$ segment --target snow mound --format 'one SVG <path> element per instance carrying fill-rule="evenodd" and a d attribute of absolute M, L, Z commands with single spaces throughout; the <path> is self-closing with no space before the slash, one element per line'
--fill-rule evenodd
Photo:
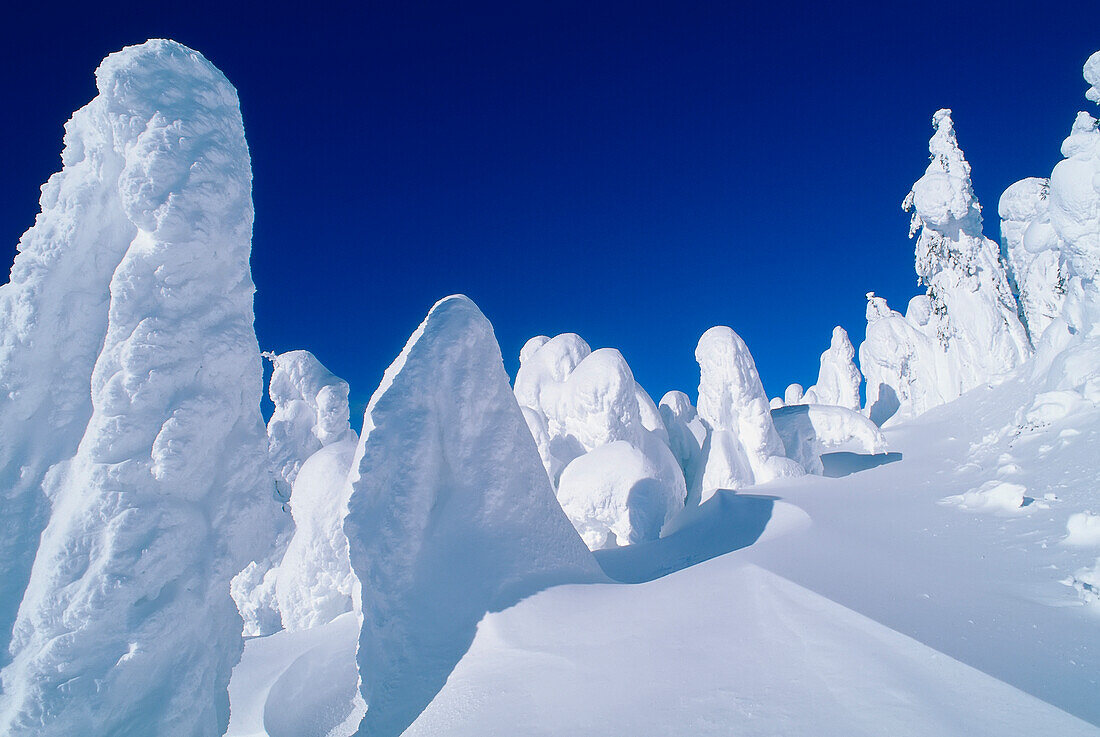
<path fill-rule="evenodd" d="M 1026 496 L 1027 488 L 1019 484 L 998 480 L 992 480 L 983 484 L 978 488 L 959 495 L 947 496 L 941 502 L 945 504 L 956 506 L 963 510 L 986 513 L 1016 514 L 1029 512 L 1036 508 L 1043 508 L 1047 505 Z"/>
<path fill-rule="evenodd" d="M 613 545 L 626 545 L 659 538 L 663 526 L 683 507 L 686 491 L 678 465 L 654 463 L 653 458 L 662 458 L 667 449 L 661 450 L 660 440 L 650 436 L 642 439 L 642 449 L 622 440 L 600 446 L 570 463 L 561 476 L 557 497 L 563 509 L 589 548 L 594 550 Z"/>
<path fill-rule="evenodd" d="M 700 369 L 698 413 L 708 428 L 702 472 L 698 484 L 698 501 L 705 501 L 718 489 L 737 489 L 783 477 L 803 475 L 803 470 L 797 463 L 785 457 L 785 449 L 773 423 L 770 406 L 752 356 L 743 340 L 729 327 L 717 326 L 706 331 L 700 339 L 695 353 Z"/>
<path fill-rule="evenodd" d="M 563 509 L 589 546 L 601 547 L 614 539 L 620 544 L 656 538 L 664 522 L 682 508 L 687 492 L 683 469 L 670 448 L 670 436 L 659 410 L 637 382 L 621 353 L 608 347 L 594 351 L 576 334 L 563 334 L 552 339 L 532 338 L 523 348 L 514 394 L 523 407 L 524 416 Z M 598 468 L 599 458 L 627 460 L 624 467 Z M 596 459 L 581 460 L 600 450 Z M 619 446 L 613 451 L 600 451 L 611 445 Z"/>
<path fill-rule="evenodd" d="M 1083 68 L 1083 76 L 1090 86 L 1086 93 L 1086 98 L 1095 103 L 1100 104 L 1100 50 L 1090 55 Z"/>
<path fill-rule="evenodd" d="M 1083 603 L 1096 608 L 1100 608 L 1100 557 L 1094 566 L 1082 568 L 1063 582 L 1075 589 Z"/>
<path fill-rule="evenodd" d="M 1071 515 L 1067 521 L 1066 528 L 1068 533 L 1063 542 L 1067 545 L 1086 547 L 1095 547 L 1100 546 L 1100 515 L 1085 511 Z"/>
<path fill-rule="evenodd" d="M 470 643 L 481 616 L 555 583 L 601 579 L 599 568 L 559 506 L 509 382 L 491 324 L 468 298 L 453 295 L 437 303 L 389 368 L 367 407 L 363 432 L 351 473 L 352 488 L 345 525 L 353 570 L 361 584 L 362 628 L 357 656 L 363 697 L 369 707 L 360 732 L 395 736 L 408 726 L 439 690 Z"/>
<path fill-rule="evenodd" d="M 38 282 L 18 311 L 33 334 L 52 331 L 62 309 L 71 325 L 93 333 L 76 341 L 73 369 L 63 378 L 44 373 L 34 394 L 57 379 L 63 382 L 64 436 L 46 445 L 56 454 L 69 452 L 71 423 L 88 416 L 75 455 L 50 468 L 45 481 L 53 511 L 40 542 L 12 636 L 12 662 L 4 669 L 0 732 L 6 735 L 117 737 L 141 734 L 180 737 L 221 734 L 228 723 L 227 683 L 243 647 L 240 616 L 229 595 L 230 579 L 270 541 L 279 507 L 271 499 L 272 484 L 259 405 L 262 387 L 261 358 L 253 329 L 252 284 L 249 265 L 252 218 L 250 162 L 236 92 L 223 75 L 199 54 L 172 41 L 154 40 L 108 56 L 95 72 L 99 95 L 67 124 L 64 169 L 43 186 L 43 213 L 24 241 L 24 258 L 14 271 Z M 103 341 L 88 382 L 86 360 L 91 339 Z M 57 233 L 57 255 L 34 263 Z M 91 400 L 67 405 L 81 391 Z M 70 250 L 86 252 L 77 259 L 65 258 Z M 48 438 L 30 430 L 37 443 Z"/>
<path fill-rule="evenodd" d="M 790 406 L 772 410 L 772 418 L 789 457 L 799 463 L 806 472 L 819 475 L 824 472 L 820 455 L 832 452 L 852 452 L 874 455 L 888 452 L 887 441 L 881 430 L 866 417 L 855 411 L 840 406 L 815 404 Z"/>

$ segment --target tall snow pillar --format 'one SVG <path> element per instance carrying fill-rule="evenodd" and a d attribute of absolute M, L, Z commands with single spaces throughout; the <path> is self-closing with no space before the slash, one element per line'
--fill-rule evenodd
<path fill-rule="evenodd" d="M 357 656 L 363 697 L 369 707 L 358 734 L 397 737 L 431 701 L 468 647 L 483 614 L 511 605 L 520 598 L 556 583 L 602 579 L 597 564 L 559 506 L 509 381 L 491 325 L 469 298 L 453 295 L 436 304 L 385 374 L 367 408 L 362 436 L 351 474 L 353 488 L 345 522 L 352 567 L 360 583 L 362 625 Z"/>
<path fill-rule="evenodd" d="M 222 74 L 198 53 L 171 41 L 155 40 L 108 56 L 96 72 L 99 96 L 74 115 L 67 128 L 64 170 L 43 187 L 43 213 L 25 241 L 37 255 L 38 316 L 27 319 L 34 329 L 63 310 L 67 320 L 97 329 L 103 344 L 88 378 L 81 363 L 69 375 L 44 377 L 72 394 L 89 393 L 88 418 L 74 456 L 50 467 L 43 486 L 52 506 L 14 628 L 11 663 L 4 669 L 0 732 L 11 737 L 130 737 L 207 737 L 223 733 L 228 723 L 227 683 L 242 648 L 241 620 L 229 594 L 229 579 L 262 547 L 275 511 L 260 403 L 263 373 L 254 331 L 249 257 L 253 215 L 250 164 L 236 92 Z M 57 301 L 86 292 L 110 298 L 88 297 L 87 313 Z M 49 359 L 33 346 L 15 346 L 36 361 Z M 26 285 L 34 257 L 24 260 Z M 76 345 L 85 361 L 88 348 L 84 340 Z M 56 242 L 57 261 L 47 257 Z"/>

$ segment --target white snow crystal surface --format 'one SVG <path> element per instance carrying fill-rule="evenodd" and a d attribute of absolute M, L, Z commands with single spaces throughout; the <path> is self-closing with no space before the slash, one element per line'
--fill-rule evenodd
<path fill-rule="evenodd" d="M 1068 518 L 1066 525 L 1067 533 L 1064 543 L 1068 545 L 1087 547 L 1100 547 L 1100 515 L 1086 511 L 1073 514 Z"/>
<path fill-rule="evenodd" d="M 75 456 L 50 468 L 45 485 L 53 510 L 42 537 L 12 635 L 13 661 L 4 669 L 0 732 L 8 736 L 201 737 L 223 733 L 229 720 L 227 685 L 242 648 L 241 619 L 229 594 L 229 581 L 264 544 L 273 531 L 270 475 L 259 403 L 262 385 L 261 359 L 254 332 L 249 260 L 252 218 L 250 161 L 235 89 L 202 55 L 171 41 L 156 40 L 109 55 L 95 72 L 99 95 L 68 122 L 62 172 L 45 184 L 37 233 L 27 236 L 25 253 L 46 256 L 45 239 L 60 233 L 56 254 L 34 265 L 38 310 L 27 325 L 49 332 L 61 310 L 103 338 L 88 385 L 86 338 L 76 341 L 79 360 L 64 381 L 70 393 L 89 392 L 90 406 L 71 405 L 66 423 L 91 410 Z M 69 451 L 69 431 L 53 451 Z M 87 253 L 76 262 L 65 255 L 71 248 Z"/>
<path fill-rule="evenodd" d="M 362 626 L 357 657 L 363 697 L 369 707 L 361 729 L 363 734 L 396 735 L 411 723 L 437 692 L 470 643 L 481 616 L 555 583 L 600 579 L 603 574 L 559 506 L 509 382 L 491 324 L 468 298 L 456 295 L 437 302 L 387 372 L 369 404 L 352 475 L 353 488 L 345 522 L 352 566 L 361 584 Z"/>

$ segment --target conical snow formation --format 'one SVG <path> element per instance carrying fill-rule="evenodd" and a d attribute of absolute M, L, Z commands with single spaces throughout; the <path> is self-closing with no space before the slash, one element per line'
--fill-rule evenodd
<path fill-rule="evenodd" d="M 863 377 L 854 362 L 855 351 L 845 330 L 837 325 L 833 330 L 829 349 L 821 354 L 818 382 L 807 391 L 807 395 L 812 395 L 813 402 L 807 401 L 807 404 L 835 405 L 858 412 L 861 408 L 860 387 Z"/>
<path fill-rule="evenodd" d="M 236 93 L 224 76 L 199 54 L 171 41 L 156 40 L 110 55 L 95 72 L 100 95 L 75 115 L 67 127 L 64 169 L 43 188 L 43 213 L 25 241 L 27 259 L 17 268 L 25 286 L 34 269 L 36 286 L 26 292 L 30 332 L 48 334 L 63 308 L 73 325 L 85 321 L 102 335 L 102 347 L 90 376 L 90 415 L 74 456 L 50 468 L 44 484 L 52 505 L 15 626 L 11 662 L 4 670 L 0 732 L 8 736 L 196 737 L 222 734 L 228 722 L 227 683 L 243 646 L 240 617 L 229 595 L 229 581 L 271 534 L 272 486 L 259 403 L 262 384 L 260 355 L 254 332 L 249 262 L 252 216 L 250 163 Z M 45 378 L 73 397 L 89 390 L 85 368 L 77 365 L 70 376 Z M 45 436 L 35 424 L 55 421 L 33 413 L 22 420 L 39 443 Z M 48 360 L 55 347 L 48 341 L 45 356 L 32 346 L 33 362 Z M 74 344 L 83 363 L 90 348 L 83 337 Z M 67 423 L 89 408 L 73 404 Z M 75 311 L 70 298 L 86 300 Z"/>
<path fill-rule="evenodd" d="M 385 374 L 368 407 L 361 440 L 351 474 L 353 489 L 345 522 L 352 566 L 361 584 L 362 625 L 358 653 L 362 695 L 369 706 L 359 735 L 399 735 L 431 700 L 467 648 L 483 615 L 552 584 L 602 579 L 596 563 L 561 510 L 511 387 L 491 325 L 468 298 L 453 295 L 436 304 Z"/>
<path fill-rule="evenodd" d="M 578 335 L 566 333 L 549 340 L 540 335 L 524 345 L 514 390 L 563 509 L 592 550 L 612 544 L 623 545 L 657 538 L 663 525 L 683 506 L 687 493 L 683 471 L 669 447 L 669 433 L 655 404 L 637 382 L 621 353 L 609 347 L 593 351 Z M 581 459 L 598 451 L 598 458 Z"/>
<path fill-rule="evenodd" d="M 280 629 L 297 630 L 319 625 L 350 609 L 350 569 L 347 559 L 347 544 L 341 527 L 348 490 L 345 482 L 358 437 L 349 427 L 349 385 L 329 371 L 310 351 L 297 350 L 279 354 L 263 354 L 274 364 L 268 392 L 275 408 L 267 427 L 269 454 L 277 475 L 276 488 L 294 520 L 286 514 L 279 519 L 283 523 L 264 561 L 253 561 L 232 581 L 231 592 L 244 620 L 244 634 L 250 636 L 270 634 Z M 299 483 L 298 475 L 307 464 L 311 466 L 309 475 Z"/>
<path fill-rule="evenodd" d="M 701 370 L 698 413 L 709 429 L 704 450 L 704 468 L 699 480 L 699 501 L 705 501 L 717 489 L 736 489 L 782 477 L 803 475 L 804 471 L 797 463 L 785 457 L 785 449 L 772 421 L 770 406 L 750 351 L 742 339 L 730 327 L 718 326 L 707 330 L 700 339 L 695 354 Z"/>
<path fill-rule="evenodd" d="M 930 301 L 931 313 L 926 332 L 934 336 L 948 355 L 948 372 L 939 379 L 948 400 L 983 383 L 1003 377 L 1030 355 L 1031 346 L 1018 314 L 1018 309 L 997 245 L 982 235 L 981 208 L 972 190 L 969 165 L 957 143 L 950 110 L 942 109 L 933 116 L 934 134 L 929 143 L 931 162 L 902 205 L 913 212 L 909 236 L 917 234 L 916 271 Z"/>

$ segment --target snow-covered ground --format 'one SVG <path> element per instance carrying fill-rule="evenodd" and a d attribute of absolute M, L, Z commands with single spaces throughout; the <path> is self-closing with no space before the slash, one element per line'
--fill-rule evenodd
<path fill-rule="evenodd" d="M 825 457 L 826 476 L 804 476 L 733 492 L 720 492 L 690 514 L 677 532 L 660 540 L 596 553 L 614 583 L 556 586 L 482 619 L 471 647 L 407 735 L 715 734 L 894 735 L 1100 735 L 1100 663 L 1095 644 L 1100 608 L 1089 604 L 1072 582 L 1077 572 L 1095 565 L 1100 546 L 1066 544 L 1068 520 L 1094 507 L 1099 474 L 1100 410 L 1089 410 L 1042 428 L 1018 428 L 1016 410 L 1030 402 L 1034 391 L 1019 379 L 992 389 L 985 387 L 886 432 L 894 453 L 873 458 L 849 453 Z M 283 666 L 270 662 L 273 642 L 251 640 L 235 678 L 233 737 L 286 734 L 276 725 L 280 699 L 271 699 L 267 718 L 243 680 L 261 661 L 283 690 L 295 688 L 289 666 L 315 649 L 315 634 L 297 641 L 284 634 Z M 334 702 L 352 708 L 355 630 L 347 626 L 324 679 L 298 662 L 295 673 L 342 687 L 319 710 L 331 715 L 317 724 L 335 725 Z M 944 501 L 994 481 L 1024 486 L 1024 508 L 975 512 Z M 236 699 L 248 703 L 249 719 L 239 715 Z"/>

